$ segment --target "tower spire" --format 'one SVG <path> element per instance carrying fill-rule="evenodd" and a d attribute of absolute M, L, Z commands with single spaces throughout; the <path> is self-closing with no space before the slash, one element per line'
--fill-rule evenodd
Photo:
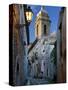
<path fill-rule="evenodd" d="M 42 12 L 45 8 L 45 6 L 41 6 L 41 7 Z"/>
<path fill-rule="evenodd" d="M 46 10 L 45 11 L 45 6 L 41 6 L 39 13 L 37 15 L 35 26 L 35 34 L 36 38 L 40 39 L 42 36 L 48 36 L 50 32 L 50 19 Z"/>

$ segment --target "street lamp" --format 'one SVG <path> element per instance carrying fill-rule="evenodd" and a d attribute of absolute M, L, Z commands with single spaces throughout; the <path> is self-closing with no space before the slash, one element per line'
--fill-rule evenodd
<path fill-rule="evenodd" d="M 25 12 L 26 19 L 28 24 L 30 24 L 30 23 L 32 20 L 33 13 L 30 7 L 28 7 Z"/>
<path fill-rule="evenodd" d="M 33 13 L 29 5 L 27 8 L 26 6 L 24 13 L 26 20 L 26 22 L 22 24 L 16 24 L 16 28 L 20 28 L 26 26 L 28 26 L 32 20 Z"/>
<path fill-rule="evenodd" d="M 21 29 L 19 28 L 26 27 L 27 40 L 28 46 L 29 44 L 29 27 L 30 23 L 32 20 L 33 13 L 29 5 L 27 8 L 27 5 L 24 5 L 24 11 L 25 19 L 25 23 L 20 24 L 16 24 L 16 26 L 14 27 Z"/>
<path fill-rule="evenodd" d="M 33 13 L 31 8 L 29 7 L 31 6 L 26 6 L 25 4 L 24 8 L 24 12 L 25 18 L 26 23 L 25 21 L 26 29 L 27 39 L 27 43 L 29 46 L 29 40 L 30 42 L 29 37 L 29 26 L 32 20 Z"/>

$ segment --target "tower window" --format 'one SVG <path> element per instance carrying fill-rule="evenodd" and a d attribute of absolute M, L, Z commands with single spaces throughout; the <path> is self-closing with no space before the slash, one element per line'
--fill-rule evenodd
<path fill-rule="evenodd" d="M 44 25 L 44 33 L 46 36 L 47 31 L 46 33 L 46 25 Z"/>
<path fill-rule="evenodd" d="M 37 26 L 37 37 L 38 35 L 38 24 Z"/>

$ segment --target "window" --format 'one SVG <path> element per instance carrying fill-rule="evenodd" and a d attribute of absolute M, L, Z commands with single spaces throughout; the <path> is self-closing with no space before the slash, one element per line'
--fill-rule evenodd
<path fill-rule="evenodd" d="M 46 33 L 46 25 L 44 25 L 44 33 L 46 36 L 47 31 Z"/>
<path fill-rule="evenodd" d="M 47 69 L 47 77 L 48 75 L 48 67 Z"/>
<path fill-rule="evenodd" d="M 37 37 L 38 35 L 38 24 L 37 26 Z"/>
<path fill-rule="evenodd" d="M 45 50 L 42 51 L 45 52 Z"/>

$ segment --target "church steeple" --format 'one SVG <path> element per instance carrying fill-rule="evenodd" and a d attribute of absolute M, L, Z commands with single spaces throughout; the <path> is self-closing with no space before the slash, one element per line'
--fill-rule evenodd
<path fill-rule="evenodd" d="M 41 7 L 42 12 L 45 8 L 44 6 L 41 6 Z"/>
<path fill-rule="evenodd" d="M 35 25 L 35 35 L 37 39 L 38 37 L 38 39 L 42 37 L 42 36 L 46 36 L 49 35 L 50 29 L 50 20 L 47 12 L 46 11 L 44 6 L 41 6 L 41 8 L 38 14 L 37 15 Z"/>

